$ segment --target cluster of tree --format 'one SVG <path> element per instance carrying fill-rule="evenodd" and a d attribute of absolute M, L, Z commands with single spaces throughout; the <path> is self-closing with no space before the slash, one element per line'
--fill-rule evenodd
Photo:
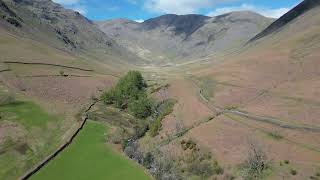
<path fill-rule="evenodd" d="M 129 71 L 126 75 L 119 80 L 115 87 L 110 90 L 106 92 L 102 95 L 102 99 L 105 104 L 112 104 L 121 109 L 128 109 L 132 114 L 138 118 L 144 118 L 148 117 L 152 114 L 153 108 L 153 101 L 148 96 L 146 90 L 147 86 L 144 79 L 140 72 L 136 71 Z"/>
<path fill-rule="evenodd" d="M 157 150 L 150 152 L 144 152 L 139 146 L 138 142 L 134 142 L 127 145 L 123 152 L 130 158 L 134 160 L 146 168 L 152 174 L 155 179 L 160 180 L 169 180 L 198 179 L 209 179 L 210 177 L 215 178 L 215 176 L 220 176 L 224 173 L 224 169 L 212 158 L 211 154 L 203 151 L 199 149 L 195 150 L 191 150 L 185 151 L 181 154 L 177 156 L 173 157 L 170 154 Z M 234 179 L 233 177 L 229 179 Z"/>

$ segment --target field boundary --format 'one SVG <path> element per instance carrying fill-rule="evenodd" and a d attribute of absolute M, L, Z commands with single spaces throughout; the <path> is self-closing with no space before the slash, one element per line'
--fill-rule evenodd
<path fill-rule="evenodd" d="M 42 63 L 28 62 L 11 61 L 3 61 L 3 63 L 10 64 L 17 64 L 32 65 L 40 65 L 51 66 L 60 67 L 72 69 L 84 71 L 91 72 L 95 71 L 94 70 L 90 69 L 88 69 L 77 67 L 70 66 L 57 64 L 46 63 Z"/>
<path fill-rule="evenodd" d="M 46 77 L 91 77 L 93 76 L 85 75 L 71 75 L 65 74 L 67 75 L 30 75 L 22 76 L 18 76 L 16 77 L 23 78 L 31 78 Z"/>
<path fill-rule="evenodd" d="M 5 72 L 11 71 L 11 69 L 2 69 L 4 70 L 0 70 L 0 73 Z"/>
<path fill-rule="evenodd" d="M 54 152 L 46 158 L 41 162 L 35 166 L 19 179 L 23 180 L 27 180 L 28 179 L 35 174 L 40 170 L 52 160 L 56 157 L 62 152 L 70 145 L 80 132 L 82 130 L 88 119 L 88 115 L 87 114 L 97 102 L 93 102 L 95 103 L 91 103 L 89 107 L 85 110 L 84 115 L 81 119 L 82 119 L 82 122 L 80 126 L 73 134 L 67 142 L 66 142 L 62 145 Z"/>

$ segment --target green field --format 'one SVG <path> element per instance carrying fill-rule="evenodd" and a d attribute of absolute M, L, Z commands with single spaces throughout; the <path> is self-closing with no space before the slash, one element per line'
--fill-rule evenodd
<path fill-rule="evenodd" d="M 106 143 L 105 135 L 107 130 L 106 126 L 100 123 L 88 121 L 84 128 L 72 144 L 64 151 L 34 176 L 30 179 L 35 180 L 74 180 L 72 179 L 81 180 L 107 180 L 123 180 L 127 179 L 134 180 L 138 180 L 151 179 L 141 168 L 123 156 L 113 151 Z"/>

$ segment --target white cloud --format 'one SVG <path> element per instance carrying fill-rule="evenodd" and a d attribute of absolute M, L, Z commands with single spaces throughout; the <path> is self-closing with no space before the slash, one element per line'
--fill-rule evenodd
<path fill-rule="evenodd" d="M 134 20 L 134 21 L 139 23 L 143 23 L 145 21 L 142 19 L 136 19 L 138 20 Z"/>
<path fill-rule="evenodd" d="M 64 5 L 71 5 L 79 3 L 80 0 L 53 0 L 53 2 Z"/>
<path fill-rule="evenodd" d="M 209 8 L 217 4 L 222 3 L 231 2 L 237 0 L 146 0 L 144 4 L 145 9 L 146 9 L 151 12 L 158 13 L 167 13 L 182 14 L 186 14 L 197 13 L 200 9 L 205 8 Z"/>
<path fill-rule="evenodd" d="M 208 14 L 210 16 L 215 16 L 227 13 L 234 11 L 244 11 L 246 10 L 255 12 L 260 14 L 266 17 L 277 18 L 281 17 L 283 15 L 288 12 L 291 8 L 279 8 L 275 9 L 262 7 L 246 4 L 242 4 L 241 6 L 232 6 L 228 7 L 218 8 Z"/>

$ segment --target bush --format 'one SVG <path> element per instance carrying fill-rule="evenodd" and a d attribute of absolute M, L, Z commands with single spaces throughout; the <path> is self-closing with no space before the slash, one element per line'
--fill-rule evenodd
<path fill-rule="evenodd" d="M 0 105 L 7 105 L 11 104 L 15 102 L 15 97 L 11 94 L 4 94 L 6 95 L 1 95 L 0 98 Z"/>
<path fill-rule="evenodd" d="M 15 18 L 9 17 L 8 19 L 7 17 L 7 22 L 17 27 L 22 27 L 21 23 L 17 20 Z"/>
<path fill-rule="evenodd" d="M 207 179 L 212 176 L 215 175 L 220 175 L 224 173 L 224 172 L 223 168 L 219 165 L 217 161 L 213 161 L 212 157 L 210 153 L 206 153 L 199 151 L 190 151 L 184 154 L 186 155 L 180 160 L 184 165 L 185 163 L 185 169 L 182 165 L 182 172 L 184 172 L 188 175 L 191 175 L 200 177 L 200 179 Z"/>
<path fill-rule="evenodd" d="M 150 136 L 152 137 L 156 137 L 154 136 L 158 135 L 159 132 L 162 126 L 161 123 L 161 119 L 159 118 L 157 119 L 150 124 L 149 127 Z"/>
<path fill-rule="evenodd" d="M 132 100 L 134 101 L 130 102 L 128 108 L 131 113 L 136 117 L 140 118 L 144 118 L 148 117 L 152 114 L 152 110 L 153 104 L 151 100 L 145 95 L 141 95 L 137 100 Z"/>
<path fill-rule="evenodd" d="M 284 138 L 283 137 L 279 132 L 275 131 L 273 132 L 268 132 L 268 135 L 272 138 L 276 140 L 280 140 Z"/>
<path fill-rule="evenodd" d="M 255 142 L 250 142 L 249 146 L 249 150 L 248 157 L 245 163 L 245 167 L 243 173 L 243 179 L 248 180 L 252 180 L 261 179 L 262 174 L 263 176 L 264 169 L 265 171 L 268 167 L 268 163 L 266 154 L 263 149 L 263 146 Z"/>
<path fill-rule="evenodd" d="M 102 94 L 101 98 L 105 104 L 109 105 L 114 103 L 115 101 L 115 97 L 116 99 L 115 95 L 115 91 L 116 90 L 112 89 L 111 90 Z"/>
<path fill-rule="evenodd" d="M 319 180 L 319 177 L 315 176 L 310 176 L 309 178 L 313 180 Z"/>
<path fill-rule="evenodd" d="M 296 174 L 297 176 L 297 171 L 293 169 L 291 169 L 290 172 L 290 174 L 295 176 Z"/>
<path fill-rule="evenodd" d="M 188 172 L 189 172 L 194 175 L 202 177 L 203 179 L 207 179 L 209 177 L 214 174 L 214 170 L 212 164 L 209 162 L 199 162 L 195 163 L 192 163 L 189 167 Z"/>
<path fill-rule="evenodd" d="M 95 102 L 99 101 L 99 100 L 93 93 L 91 96 L 91 100 Z"/>
<path fill-rule="evenodd" d="M 233 180 L 237 178 L 231 174 L 225 174 L 223 178 L 223 180 Z"/>
<path fill-rule="evenodd" d="M 289 160 L 285 160 L 284 162 L 285 164 L 289 164 L 291 162 Z"/>
<path fill-rule="evenodd" d="M 134 140 L 135 138 L 135 140 L 140 138 L 143 137 L 148 130 L 148 125 L 145 123 L 140 123 L 134 127 L 134 133 L 132 137 Z"/>
<path fill-rule="evenodd" d="M 184 141 L 184 143 L 181 143 L 181 146 L 183 150 L 188 150 L 186 149 L 195 150 L 197 146 L 197 144 L 195 142 L 189 139 L 188 141 Z"/>
<path fill-rule="evenodd" d="M 157 135 L 158 135 L 159 131 L 160 131 L 162 126 L 161 121 L 168 115 L 173 112 L 173 108 L 176 102 L 176 100 L 172 99 L 168 99 L 158 104 L 155 111 L 156 111 L 156 114 L 154 114 L 155 118 L 155 119 L 149 126 L 150 131 L 150 135 L 153 137 Z"/>
<path fill-rule="evenodd" d="M 108 135 L 108 139 L 111 143 L 116 144 L 121 144 L 123 141 L 124 136 L 125 132 L 125 130 L 121 128 L 117 128 L 115 131 Z"/>
<path fill-rule="evenodd" d="M 154 162 L 154 158 L 152 154 L 149 152 L 145 154 L 144 157 L 143 162 L 143 166 L 147 168 L 147 169 L 151 168 L 151 164 Z"/>

